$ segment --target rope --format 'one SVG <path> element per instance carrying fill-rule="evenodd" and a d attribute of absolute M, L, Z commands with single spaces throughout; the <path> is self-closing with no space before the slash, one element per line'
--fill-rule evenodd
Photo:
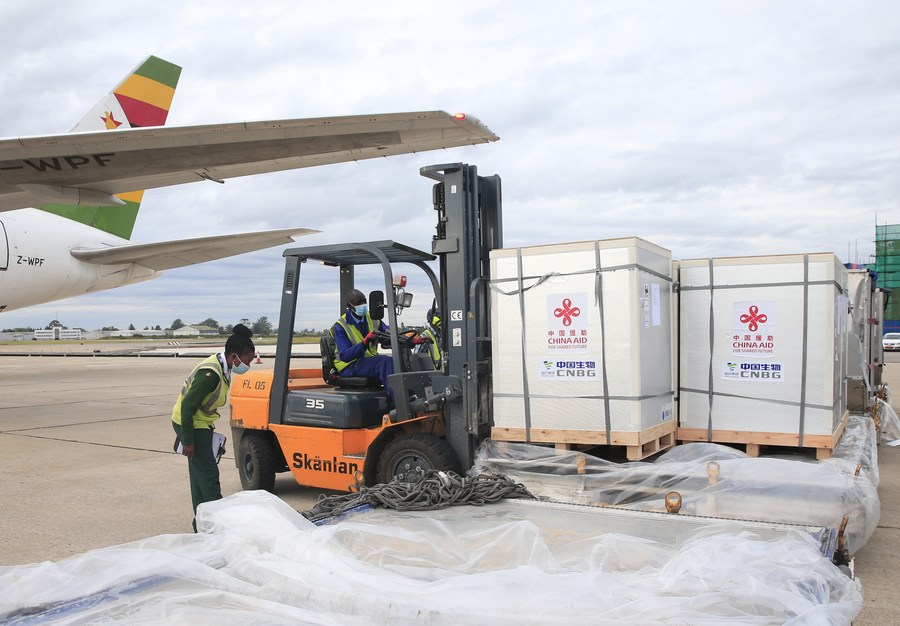
<path fill-rule="evenodd" d="M 364 504 L 401 511 L 422 511 L 442 509 L 450 506 L 467 505 L 479 506 L 506 498 L 535 498 L 524 486 L 505 476 L 484 474 L 473 477 L 460 476 L 453 472 L 420 469 L 412 482 L 397 476 L 389 483 L 367 487 L 361 483 L 358 476 L 355 485 L 351 486 L 352 493 L 340 495 L 321 495 L 313 508 L 300 513 L 312 522 L 342 514 L 349 510 Z"/>

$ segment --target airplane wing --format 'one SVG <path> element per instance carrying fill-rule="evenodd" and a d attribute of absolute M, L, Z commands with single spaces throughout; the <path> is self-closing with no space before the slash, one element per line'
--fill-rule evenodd
<path fill-rule="evenodd" d="M 485 143 L 500 139 L 477 119 L 461 114 L 451 115 L 442 111 L 434 111 L 173 127 L 153 127 L 8 139 L 0 140 L 0 211 L 36 206 L 48 202 L 115 206 L 123 203 L 113 194 L 200 181 L 224 182 L 227 178 L 356 160 Z"/>
<path fill-rule="evenodd" d="M 294 243 L 292 237 L 314 234 L 321 231 L 304 228 L 284 229 L 147 243 L 133 244 L 95 249 L 73 249 L 70 254 L 77 259 L 90 263 L 108 265 L 135 263 L 156 271 L 162 271 L 219 259 L 276 246 Z"/>

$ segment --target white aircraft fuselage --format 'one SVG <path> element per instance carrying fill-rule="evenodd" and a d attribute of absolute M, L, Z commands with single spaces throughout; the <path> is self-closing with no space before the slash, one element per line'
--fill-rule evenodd
<path fill-rule="evenodd" d="M 108 265 L 82 262 L 71 255 L 71 251 L 78 248 L 93 249 L 128 245 L 129 241 L 95 228 L 36 209 L 23 209 L 0 213 L 0 311 L 8 311 L 96 291 L 106 290 L 155 278 L 162 273 L 134 263 Z"/>

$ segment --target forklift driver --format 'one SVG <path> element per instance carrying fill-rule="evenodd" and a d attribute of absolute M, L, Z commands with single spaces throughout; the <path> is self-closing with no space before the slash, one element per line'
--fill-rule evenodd
<path fill-rule="evenodd" d="M 376 323 L 369 314 L 365 294 L 354 288 L 348 295 L 346 312 L 336 322 L 331 330 L 336 346 L 336 355 L 334 364 L 339 376 L 348 376 L 376 378 L 380 380 L 393 403 L 393 396 L 388 384 L 388 377 L 394 372 L 392 356 L 377 354 L 378 340 L 374 332 L 388 333 L 388 327 L 381 321 Z M 382 347 L 389 347 L 389 343 L 385 340 Z"/>

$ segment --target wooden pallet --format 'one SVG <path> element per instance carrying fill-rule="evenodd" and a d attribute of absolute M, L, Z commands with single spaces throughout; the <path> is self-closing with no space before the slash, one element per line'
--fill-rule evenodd
<path fill-rule="evenodd" d="M 741 444 L 745 449 L 748 456 L 755 457 L 760 456 L 760 447 L 769 446 L 785 448 L 797 448 L 814 450 L 817 460 L 827 459 L 831 457 L 834 448 L 840 440 L 847 423 L 849 412 L 845 412 L 836 430 L 830 435 L 805 435 L 801 447 L 798 434 L 721 430 L 712 430 L 712 436 L 710 440 L 707 429 L 689 428 L 677 428 L 677 439 L 681 442 L 703 442 L 710 441 L 714 443 Z"/>
<path fill-rule="evenodd" d="M 607 441 L 606 431 L 533 428 L 526 434 L 526 428 L 492 427 L 491 438 L 500 441 L 543 443 L 552 443 L 558 448 L 569 449 L 573 446 L 596 446 L 600 445 L 624 447 L 626 451 L 626 458 L 630 461 L 641 460 L 656 453 L 675 446 L 676 426 L 674 419 L 641 431 L 612 431 Z"/>

